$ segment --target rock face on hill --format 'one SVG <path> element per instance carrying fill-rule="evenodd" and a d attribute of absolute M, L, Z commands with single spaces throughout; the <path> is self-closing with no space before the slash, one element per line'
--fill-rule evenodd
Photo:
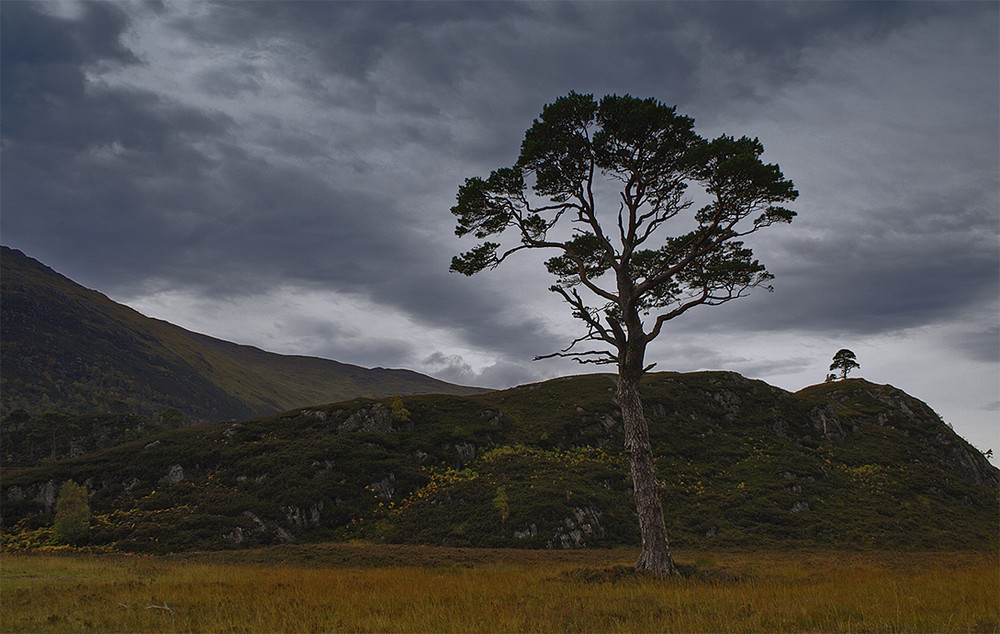
<path fill-rule="evenodd" d="M 446 383 L 408 370 L 368 369 L 318 358 L 280 355 L 208 337 L 145 316 L 59 274 L 18 251 L 3 246 L 0 264 L 0 344 L 3 360 L 0 370 L 0 415 L 5 416 L 20 408 L 36 416 L 52 410 L 64 414 L 108 413 L 137 415 L 155 423 L 166 409 L 177 409 L 188 423 L 262 416 L 305 405 L 365 396 L 374 398 L 396 394 L 472 394 L 484 391 Z"/>
<path fill-rule="evenodd" d="M 307 540 L 359 538 L 381 541 L 494 547 L 571 548 L 636 544 L 638 537 L 612 376 L 584 375 L 475 396 L 428 395 L 379 400 L 364 399 L 299 409 L 269 417 L 171 430 L 75 459 L 5 470 L 0 495 L 5 537 L 51 521 L 55 490 L 68 478 L 87 486 L 93 513 L 90 541 L 126 549 L 161 551 L 232 547 Z M 927 405 L 893 387 L 856 379 L 811 387 L 794 394 L 729 372 L 659 373 L 646 376 L 643 391 L 672 544 L 681 547 L 761 547 L 996 548 L 999 471 L 949 428 Z"/>
<path fill-rule="evenodd" d="M 833 427 L 846 439 L 847 433 L 841 425 L 837 410 L 847 416 L 860 418 L 913 439 L 918 443 L 926 460 L 935 460 L 938 466 L 955 471 L 968 481 L 993 489 L 1000 487 L 1000 470 L 992 466 L 985 456 L 961 438 L 925 403 L 895 388 L 885 385 L 873 385 L 861 380 L 853 380 L 811 387 L 798 394 L 806 396 L 815 395 L 834 402 L 825 408 L 830 413 L 826 416 L 818 412 L 821 420 L 827 417 Z M 851 424 L 850 432 L 858 432 L 857 424 Z M 921 459 L 914 455 L 913 460 Z"/>

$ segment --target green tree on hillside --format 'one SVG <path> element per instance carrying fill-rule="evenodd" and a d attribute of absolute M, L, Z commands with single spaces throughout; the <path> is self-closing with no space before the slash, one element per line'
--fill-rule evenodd
<path fill-rule="evenodd" d="M 390 410 L 394 420 L 403 422 L 410 421 L 411 417 L 411 413 L 407 409 L 402 399 L 399 395 L 396 395 L 390 405 Z"/>
<path fill-rule="evenodd" d="M 86 489 L 71 480 L 67 480 L 60 489 L 56 504 L 56 513 L 53 527 L 56 535 L 68 544 L 78 544 L 87 536 L 91 515 Z"/>
<path fill-rule="evenodd" d="M 856 360 L 856 355 L 850 349 L 841 349 L 834 355 L 832 364 L 829 369 L 832 371 L 841 371 L 840 380 L 846 380 L 849 372 L 854 369 L 860 368 L 860 364 Z M 827 381 L 831 380 L 834 375 L 829 375 Z"/>
<path fill-rule="evenodd" d="M 676 573 L 668 544 L 649 436 L 639 392 L 640 379 L 649 368 L 645 360 L 647 346 L 659 335 L 665 323 L 700 305 L 719 305 L 740 297 L 773 278 L 740 239 L 776 223 L 790 223 L 795 213 L 779 205 L 798 197 L 790 180 L 786 180 L 777 165 L 762 163 L 763 145 L 756 139 L 722 136 L 709 142 L 694 133 L 692 119 L 655 100 L 609 95 L 598 101 L 591 95 L 569 94 L 546 106 L 525 135 L 518 160 L 512 167 L 496 169 L 487 178 L 469 177 L 460 188 L 452 212 L 457 218 L 456 235 L 472 234 L 481 240 L 510 231 L 508 244 L 486 241 L 452 260 L 452 270 L 468 275 L 494 268 L 515 253 L 528 249 L 551 249 L 557 254 L 545 264 L 557 281 L 552 287 L 587 329 L 565 349 L 545 357 L 569 357 L 583 363 L 614 363 L 618 370 L 618 401 L 621 408 L 643 548 L 635 568 L 652 570 L 658 577 Z"/>

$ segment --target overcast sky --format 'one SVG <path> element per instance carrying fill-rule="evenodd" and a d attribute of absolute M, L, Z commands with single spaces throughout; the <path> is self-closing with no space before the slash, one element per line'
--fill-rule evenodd
<path fill-rule="evenodd" d="M 755 135 L 800 191 L 795 222 L 769 229 L 752 242 L 757 256 L 775 276 L 774 289 L 721 307 L 702 307 L 671 323 L 646 358 L 662 370 L 730 369 L 793 391 L 824 380 L 834 352 L 846 346 L 857 354 L 862 378 L 899 387 L 927 402 L 975 446 L 1000 452 L 1000 26 L 998 2 L 548 3 L 99 2 L 0 2 L 2 62 L 2 242 L 119 301 L 192 330 L 282 353 L 314 355 L 369 367 L 406 367 L 462 384 L 503 387 L 596 368 L 563 361 L 532 362 L 533 356 L 561 349 L 582 332 L 556 294 L 534 253 L 468 279 L 448 271 L 451 256 L 474 245 L 455 237 L 450 207 L 463 180 L 515 162 L 524 132 L 546 104 L 569 92 L 653 97 L 692 117 L 701 136 Z"/>

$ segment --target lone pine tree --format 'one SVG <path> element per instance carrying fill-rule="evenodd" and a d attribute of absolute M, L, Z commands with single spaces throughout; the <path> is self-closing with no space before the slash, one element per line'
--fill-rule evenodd
<path fill-rule="evenodd" d="M 849 372 L 854 369 L 860 368 L 860 364 L 857 362 L 855 353 L 848 349 L 841 349 L 833 356 L 833 362 L 829 368 L 831 371 L 838 370 L 841 372 L 841 380 L 846 380 Z"/>
<path fill-rule="evenodd" d="M 639 391 L 641 377 L 650 368 L 645 361 L 646 347 L 659 335 L 665 323 L 700 305 L 722 305 L 773 279 L 740 239 L 776 223 L 789 223 L 796 214 L 779 205 L 798 197 L 791 181 L 785 179 L 777 165 L 762 163 L 763 145 L 756 139 L 723 136 L 709 141 L 694 133 L 693 120 L 654 99 L 609 95 L 600 100 L 573 92 L 546 106 L 525 135 L 516 164 L 495 170 L 486 178 L 468 178 L 458 192 L 456 205 L 450 210 L 457 218 L 456 235 L 472 234 L 480 240 L 506 233 L 508 245 L 486 241 L 452 260 L 451 270 L 468 275 L 496 267 L 514 253 L 527 249 L 550 249 L 556 253 L 545 265 L 557 281 L 550 289 L 562 297 L 587 330 L 564 350 L 537 358 L 568 357 L 583 363 L 614 363 L 618 370 L 617 397 L 621 410 L 642 541 L 637 567 L 661 576 L 677 574 L 669 549 L 649 435 Z"/>

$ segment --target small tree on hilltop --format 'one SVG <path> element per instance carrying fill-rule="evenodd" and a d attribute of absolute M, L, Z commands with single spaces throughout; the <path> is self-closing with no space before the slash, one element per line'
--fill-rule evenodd
<path fill-rule="evenodd" d="M 847 349 L 841 349 L 833 356 L 833 362 L 830 367 L 831 372 L 839 370 L 841 374 L 840 380 L 846 380 L 849 372 L 853 369 L 860 368 L 860 364 L 856 360 L 855 353 Z M 829 375 L 827 380 L 829 381 L 835 375 Z"/>
<path fill-rule="evenodd" d="M 798 197 L 791 182 L 784 178 L 778 166 L 761 162 L 763 147 L 757 139 L 723 136 L 708 142 L 693 131 L 693 120 L 656 100 L 610 95 L 596 101 L 593 96 L 571 93 L 548 105 L 526 133 L 515 166 L 496 170 L 487 178 L 469 178 L 460 189 L 452 212 L 457 218 L 456 235 L 474 234 L 480 240 L 512 230 L 513 244 L 486 241 L 452 260 L 452 270 L 468 275 L 494 268 L 518 250 L 551 249 L 557 254 L 545 264 L 557 281 L 552 287 L 588 331 L 554 356 L 573 358 L 582 363 L 614 363 L 618 370 L 617 398 L 622 414 L 643 548 L 635 567 L 662 576 L 677 573 L 669 551 L 648 429 L 639 392 L 640 379 L 649 368 L 644 360 L 647 347 L 660 333 L 665 323 L 700 305 L 718 305 L 740 297 L 772 278 L 739 239 L 776 223 L 790 223 L 795 213 L 778 205 Z M 704 204 L 697 209 L 686 191 L 693 184 Z M 669 226 L 680 230 L 671 235 L 660 235 Z"/>
<path fill-rule="evenodd" d="M 56 512 L 53 529 L 56 535 L 68 544 L 79 544 L 88 534 L 91 515 L 86 489 L 71 480 L 67 480 L 60 489 L 56 504 Z"/>

